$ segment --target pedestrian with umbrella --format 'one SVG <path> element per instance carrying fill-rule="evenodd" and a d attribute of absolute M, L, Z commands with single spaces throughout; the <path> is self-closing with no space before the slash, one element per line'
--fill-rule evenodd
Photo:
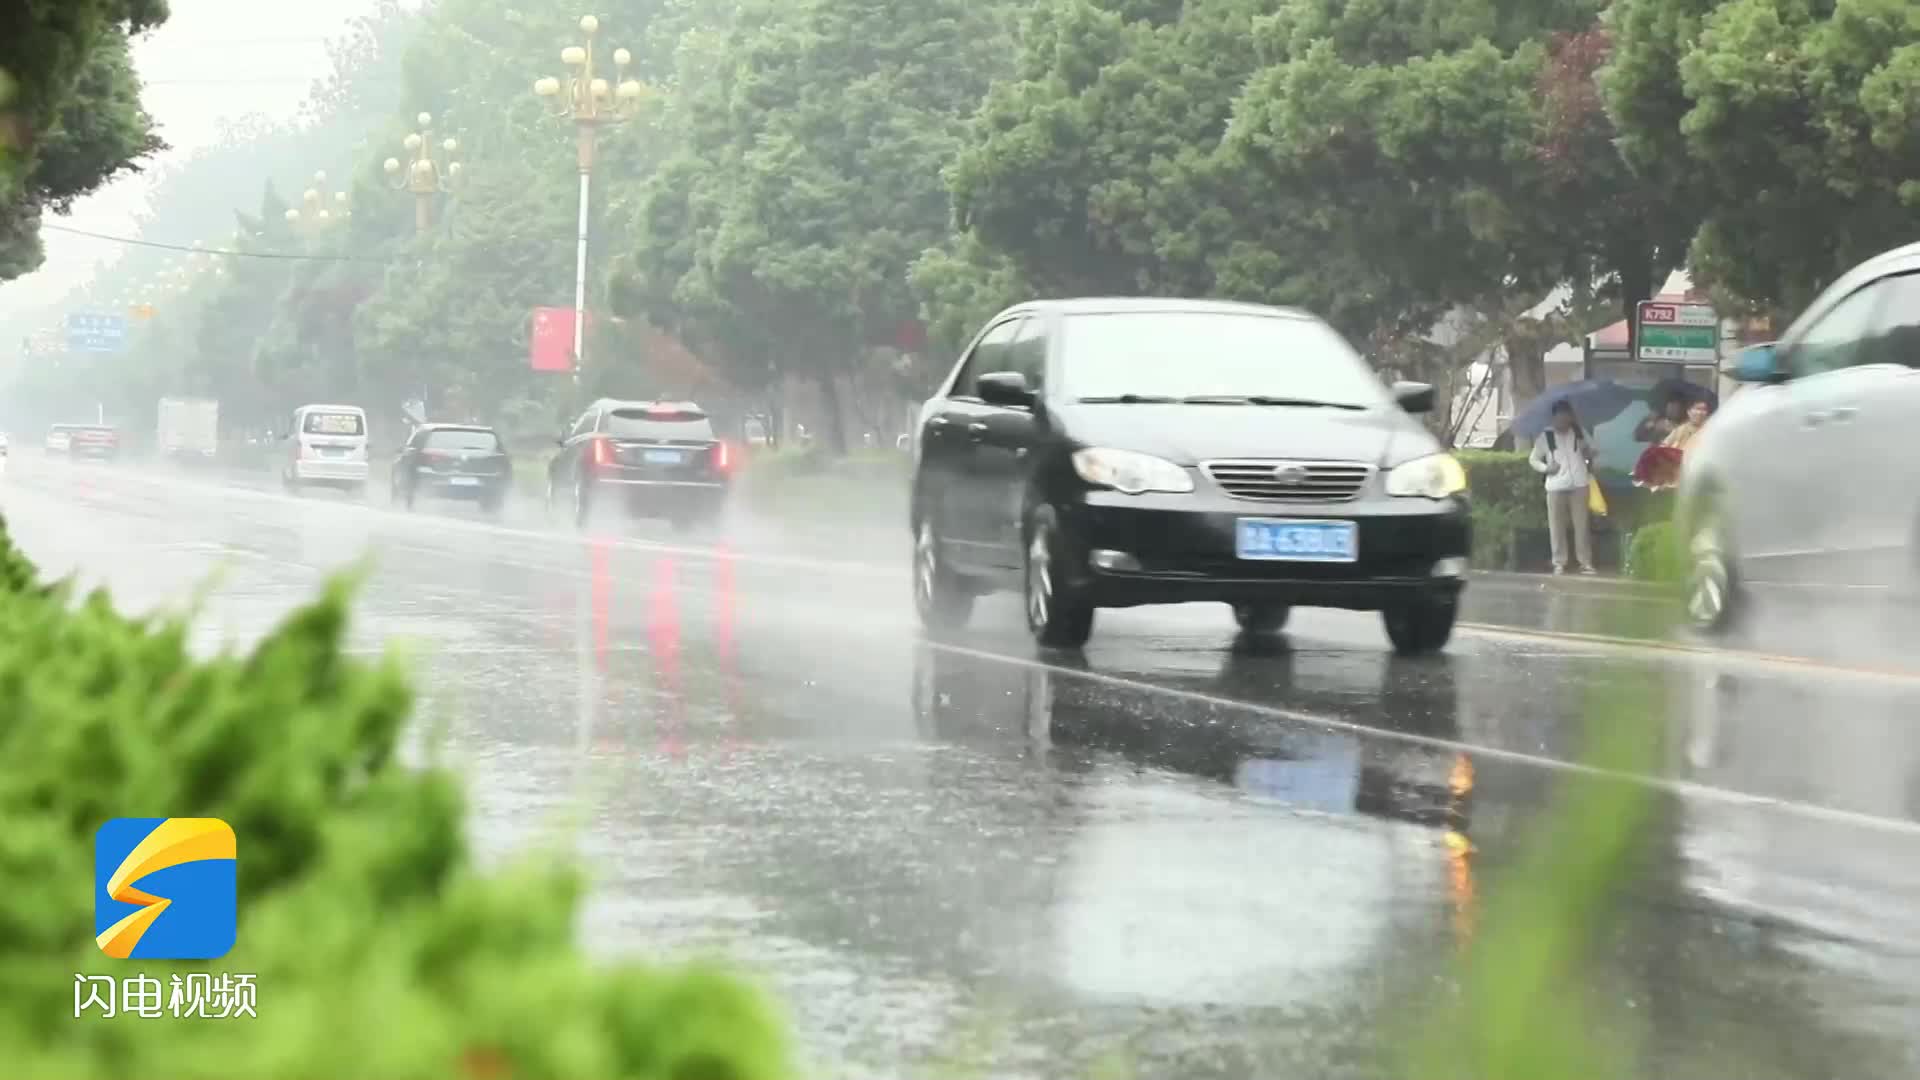
<path fill-rule="evenodd" d="M 1549 388 L 1529 402 L 1514 415 L 1509 426 L 1514 450 L 1530 445 L 1543 432 L 1553 426 L 1553 413 L 1563 402 L 1570 406 L 1589 428 L 1603 425 L 1614 419 L 1643 398 L 1646 392 L 1608 379 L 1592 379 L 1560 384 Z"/>

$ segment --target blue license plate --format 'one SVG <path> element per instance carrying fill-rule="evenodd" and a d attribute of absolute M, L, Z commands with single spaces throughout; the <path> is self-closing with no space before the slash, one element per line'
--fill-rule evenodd
<path fill-rule="evenodd" d="M 1357 561 L 1357 528 L 1353 522 L 1343 521 L 1245 518 L 1238 520 L 1236 542 L 1238 558 L 1256 560 L 1348 563 Z"/>
<path fill-rule="evenodd" d="M 479 486 L 481 482 L 480 478 L 468 476 L 456 476 L 451 479 L 451 483 L 456 486 Z"/>
<path fill-rule="evenodd" d="M 651 464 L 677 465 L 684 461 L 684 456 L 681 451 L 671 450 L 647 450 L 644 455 L 644 462 Z"/>

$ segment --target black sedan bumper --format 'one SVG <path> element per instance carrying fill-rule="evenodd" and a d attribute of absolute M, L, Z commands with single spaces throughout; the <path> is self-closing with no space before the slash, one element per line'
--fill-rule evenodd
<path fill-rule="evenodd" d="M 697 518 L 717 515 L 723 507 L 728 489 L 726 483 L 685 480 L 661 480 L 603 476 L 593 481 L 590 499 L 599 505 L 619 508 L 632 518 Z"/>
<path fill-rule="evenodd" d="M 1463 589 L 1472 532 L 1464 499 L 1365 498 L 1349 503 L 1307 507 L 1260 503 L 1204 494 L 1127 496 L 1102 490 L 1060 509 L 1070 553 L 1068 581 L 1100 606 L 1116 607 L 1198 601 L 1279 603 L 1374 611 L 1414 596 L 1450 599 Z M 1244 518 L 1320 519 L 1355 523 L 1357 539 L 1356 559 L 1350 562 L 1245 559 L 1236 553 L 1237 522 Z"/>
<path fill-rule="evenodd" d="M 491 503 L 504 500 L 511 484 L 511 476 L 497 474 L 479 475 L 443 474 L 423 470 L 415 474 L 411 483 L 415 496 L 460 500 L 474 500 Z"/>

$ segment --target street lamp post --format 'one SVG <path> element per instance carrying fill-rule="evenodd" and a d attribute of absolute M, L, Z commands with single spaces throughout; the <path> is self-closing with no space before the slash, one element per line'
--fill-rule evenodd
<path fill-rule="evenodd" d="M 315 230 L 339 223 L 352 216 L 346 191 L 327 192 L 327 173 L 318 170 L 313 177 L 313 185 L 303 192 L 301 206 L 287 209 L 284 216 L 289 223 L 297 227 L 303 226 Z"/>
<path fill-rule="evenodd" d="M 564 82 L 555 77 L 543 77 L 534 82 L 534 92 L 543 99 L 558 100 L 552 115 L 575 124 L 579 181 L 573 337 L 573 378 L 576 386 L 581 379 L 585 342 L 587 265 L 590 222 L 590 192 L 598 129 L 605 125 L 619 124 L 634 117 L 645 90 L 640 82 L 624 77 L 633 57 L 624 47 L 613 51 L 615 81 L 595 75 L 594 39 L 600 24 L 594 15 L 585 15 L 579 21 L 579 28 L 586 36 L 586 44 L 565 47 L 560 57 L 570 70 Z"/>
<path fill-rule="evenodd" d="M 399 158 L 388 158 L 384 163 L 384 170 L 398 189 L 412 192 L 416 198 L 416 229 L 423 232 L 431 227 L 434 200 L 437 195 L 451 192 L 462 174 L 464 166 L 453 157 L 459 149 L 458 140 L 449 136 L 439 144 L 446 158 L 444 165 L 433 156 L 432 132 L 433 116 L 423 111 L 416 118 L 419 130 L 407 136 L 403 144 L 411 156 L 405 166 Z"/>

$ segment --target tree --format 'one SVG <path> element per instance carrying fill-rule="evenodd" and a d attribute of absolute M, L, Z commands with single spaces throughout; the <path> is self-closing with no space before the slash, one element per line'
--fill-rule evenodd
<path fill-rule="evenodd" d="M 1053 0 L 1030 13 L 1013 77 L 994 85 L 973 120 L 970 136 L 948 171 L 957 223 L 970 238 L 1011 261 L 996 271 L 1009 284 L 1020 278 L 1042 293 L 1211 292 L 1222 263 L 1237 256 L 1236 240 L 1258 236 L 1264 211 L 1255 195 L 1221 186 L 1212 156 L 1231 119 L 1233 95 L 1259 64 L 1254 32 L 1259 12 L 1272 5 L 1254 0 L 1209 0 L 1181 5 Z M 923 282 L 952 277 L 952 254 L 940 254 L 920 272 Z"/>
<path fill-rule="evenodd" d="M 720 70 L 696 86 L 682 120 L 683 152 L 651 186 L 641 215 L 648 224 L 629 270 L 646 278 L 625 291 L 665 319 L 670 302 L 693 301 L 710 338 L 718 312 L 741 318 L 757 328 L 756 336 L 725 333 L 734 365 L 752 365 L 761 341 L 779 343 L 766 357 L 769 372 L 806 378 L 822 391 L 831 445 L 845 449 L 841 381 L 869 347 L 892 344 L 920 312 L 907 275 L 914 261 L 948 236 L 949 200 L 939 170 L 959 146 L 965 120 L 1005 62 L 1009 30 L 1005 5 L 945 0 L 802 0 L 778 5 L 757 3 L 727 30 L 715 55 Z"/>
<path fill-rule="evenodd" d="M 32 0 L 0 8 L 0 281 L 36 269 L 42 258 L 38 235 L 38 217 L 43 208 L 59 211 L 162 146 L 139 102 L 126 36 L 160 24 L 168 15 L 165 0 Z"/>
<path fill-rule="evenodd" d="M 949 176 L 964 240 L 929 256 L 916 275 L 941 328 L 973 323 L 1002 291 L 1024 283 L 1035 291 L 1205 294 L 1307 307 L 1325 316 L 1385 363 L 1429 368 L 1435 359 L 1414 346 L 1444 314 L 1464 308 L 1488 314 L 1529 309 L 1565 281 L 1607 285 L 1629 309 L 1685 243 L 1657 195 L 1622 163 L 1592 80 L 1608 45 L 1597 24 L 1602 0 L 1338 3 L 1333 0 L 1196 0 L 1183 4 L 1087 0 L 1052 0 L 1030 16 L 1016 77 L 993 87 Z M 966 307 L 965 318 L 941 316 L 954 303 Z"/>
<path fill-rule="evenodd" d="M 1813 4 L 1792 0 L 1616 0 L 1608 19 L 1617 45 L 1604 74 L 1605 100 L 1629 163 L 1685 194 L 1699 218 L 1691 259 L 1698 280 L 1789 311 L 1801 307 L 1840 272 L 1910 232 L 1920 197 L 1920 31 L 1920 9 L 1905 0 L 1842 0 Z"/>

